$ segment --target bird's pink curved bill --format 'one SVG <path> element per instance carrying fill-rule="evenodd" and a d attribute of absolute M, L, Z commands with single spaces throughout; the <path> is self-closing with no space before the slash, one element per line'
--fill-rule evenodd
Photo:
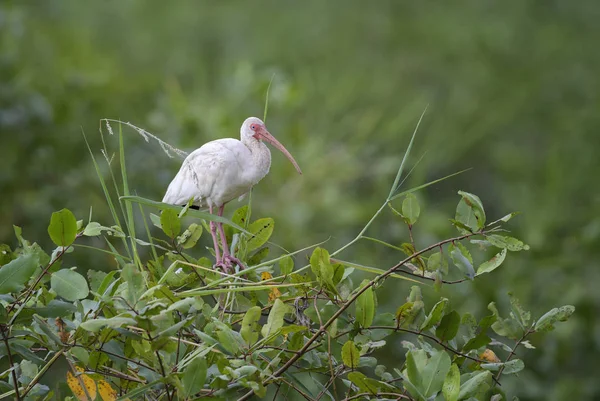
<path fill-rule="evenodd" d="M 290 161 L 292 163 L 299 174 L 303 174 L 299 166 L 293 157 L 282 144 L 265 129 L 263 129 L 260 133 L 263 139 L 270 143 L 284 154 Z"/>

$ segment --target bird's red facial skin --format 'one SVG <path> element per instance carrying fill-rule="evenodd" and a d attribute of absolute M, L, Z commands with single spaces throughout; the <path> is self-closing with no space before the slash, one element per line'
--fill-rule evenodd
<path fill-rule="evenodd" d="M 258 140 L 262 140 L 264 137 L 264 132 L 267 132 L 266 128 L 264 125 L 256 124 L 252 124 L 250 128 L 255 132 L 253 135 L 254 138 Z"/>

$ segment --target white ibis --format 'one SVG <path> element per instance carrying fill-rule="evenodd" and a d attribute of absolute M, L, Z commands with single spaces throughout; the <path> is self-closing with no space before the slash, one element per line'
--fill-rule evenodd
<path fill-rule="evenodd" d="M 281 143 L 268 132 L 263 121 L 255 117 L 249 117 L 243 123 L 240 130 L 241 140 L 226 138 L 208 142 L 188 155 L 177 174 L 170 184 L 162 202 L 177 205 L 185 205 L 193 198 L 193 205 L 200 207 L 208 206 L 210 213 L 217 207 L 219 216 L 223 215 L 224 207 L 226 203 L 245 194 L 269 172 L 271 161 L 271 155 L 269 149 L 262 141 L 268 142 L 278 149 L 291 161 L 298 173 L 302 174 L 300 168 L 292 156 Z M 230 254 L 222 224 L 210 221 L 210 225 L 216 257 L 216 266 L 228 271 L 235 264 L 243 268 L 241 261 Z M 217 226 L 220 234 L 223 253 L 221 257 L 217 235 Z"/>

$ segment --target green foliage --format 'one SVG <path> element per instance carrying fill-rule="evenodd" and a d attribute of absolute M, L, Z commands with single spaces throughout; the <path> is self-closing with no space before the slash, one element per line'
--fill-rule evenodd
<path fill-rule="evenodd" d="M 0 268 L 0 326 L 3 342 L 0 353 L 19 365 L 1 380 L 1 396 L 64 398 L 72 392 L 76 395 L 100 393 L 103 400 L 152 398 L 181 399 L 247 399 L 289 390 L 301 391 L 310 400 L 326 393 L 333 399 L 347 398 L 377 399 L 383 394 L 415 400 L 486 400 L 502 391 L 495 388 L 505 375 L 513 375 L 527 368 L 522 359 L 514 357 L 518 348 L 531 348 L 530 334 L 551 330 L 558 321 L 566 321 L 575 309 L 570 306 L 554 309 L 535 320 L 514 295 L 509 293 L 510 315 L 503 318 L 493 301 L 487 306 L 493 313 L 478 320 L 471 313 L 449 308 L 455 295 L 451 285 L 464 285 L 465 278 L 477 281 L 482 273 L 496 274 L 509 253 L 528 249 L 522 241 L 498 233 L 507 217 L 486 226 L 483 205 L 477 196 L 463 192 L 456 215 L 459 234 L 422 247 L 413 238 L 414 223 L 427 224 L 414 193 L 403 194 L 402 218 L 392 223 L 406 226 L 411 241 L 397 247 L 374 237 L 367 240 L 395 249 L 399 262 L 385 270 L 336 259 L 337 254 L 361 240 L 369 226 L 393 200 L 402 171 L 401 167 L 389 196 L 355 240 L 331 252 L 321 244 L 271 258 L 269 242 L 274 234 L 274 219 L 266 217 L 251 220 L 249 205 L 236 210 L 231 222 L 224 218 L 233 252 L 248 268 L 226 274 L 210 268 L 212 255 L 199 245 L 203 228 L 213 217 L 186 207 L 177 208 L 130 195 L 126 182 L 122 182 L 121 216 L 107 189 L 106 202 L 115 211 L 114 222 L 78 224 L 73 213 L 65 209 L 53 215 L 48 231 L 58 247 L 48 256 L 39 246 L 24 239 L 20 229 L 14 229 L 20 245 Z M 110 257 L 109 272 L 89 270 L 86 276 L 62 266 L 74 254 L 94 251 Z M 72 367 L 66 378 L 70 388 L 48 388 L 39 381 L 60 359 Z M 397 314 L 378 313 L 378 294 L 391 281 L 396 283 Z M 154 235 L 147 225 L 145 210 L 140 206 L 138 217 L 131 202 L 161 208 L 161 215 L 150 219 L 162 231 Z M 406 350 L 405 357 L 386 362 L 385 358 L 398 338 Z M 464 245 L 470 241 L 501 249 L 491 260 L 485 248 L 471 251 Z M 295 372 L 316 372 L 325 379 L 316 387 Z M 444 298 L 433 294 L 427 284 L 447 287 Z M 90 237 L 103 239 L 106 244 L 80 247 Z M 310 252 L 307 265 L 300 266 L 296 253 Z M 133 223 L 143 220 L 147 237 L 140 236 Z M 475 275 L 474 258 L 486 260 Z M 458 269 L 448 269 L 447 254 Z M 121 180 L 127 181 L 127 174 L 121 165 Z"/>

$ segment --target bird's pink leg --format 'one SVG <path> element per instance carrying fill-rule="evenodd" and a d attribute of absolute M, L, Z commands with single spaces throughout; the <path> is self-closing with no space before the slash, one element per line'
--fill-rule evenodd
<path fill-rule="evenodd" d="M 215 266 L 219 266 L 222 264 L 222 260 L 217 236 L 217 230 L 216 223 L 212 221 L 211 220 L 209 224 L 211 233 L 213 239 L 214 247 L 216 258 L 216 262 Z M 209 211 L 212 215 L 213 213 L 213 209 L 212 205 L 209 205 Z"/>
<path fill-rule="evenodd" d="M 230 253 L 226 238 L 226 237 L 222 223 L 217 223 L 220 233 L 223 250 L 223 262 L 230 267 L 234 264 L 236 264 L 242 269 L 246 268 L 241 261 L 237 258 L 232 256 Z M 224 210 L 224 204 L 218 209 L 218 215 L 222 217 Z"/>

